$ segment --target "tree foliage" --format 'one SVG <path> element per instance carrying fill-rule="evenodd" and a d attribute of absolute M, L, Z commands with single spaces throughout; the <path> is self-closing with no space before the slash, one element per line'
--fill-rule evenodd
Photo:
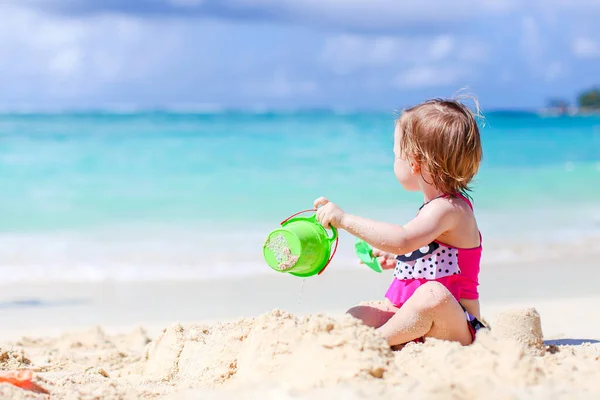
<path fill-rule="evenodd" d="M 578 104 L 581 109 L 587 109 L 600 110 L 600 88 L 597 87 L 592 89 L 585 91 L 580 94 L 578 98 Z"/>

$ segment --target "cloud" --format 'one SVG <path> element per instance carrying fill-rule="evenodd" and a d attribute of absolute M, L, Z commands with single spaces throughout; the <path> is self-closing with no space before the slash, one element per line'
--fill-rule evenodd
<path fill-rule="evenodd" d="M 577 57 L 590 59 L 600 56 L 600 46 L 587 36 L 576 36 L 578 31 L 587 29 L 587 18 L 581 15 L 574 20 L 569 20 L 565 14 L 561 26 L 556 25 L 556 21 L 547 21 L 538 16 L 526 15 L 521 18 L 521 28 L 520 43 L 521 53 L 526 66 L 535 79 L 547 82 L 554 82 L 565 77 L 573 69 L 579 69 L 572 66 L 567 54 L 570 52 Z M 568 7 L 566 3 L 564 7 L 565 13 L 575 10 L 579 10 L 582 5 L 576 1 Z M 589 3 L 590 8 L 588 17 L 594 14 L 593 4 Z"/>
<path fill-rule="evenodd" d="M 339 75 L 346 75 L 362 68 L 376 66 L 388 65 L 398 60 L 403 53 L 411 54 L 407 52 L 410 42 L 402 38 L 388 37 L 384 36 L 380 37 L 368 37 L 347 34 L 326 38 L 321 55 L 321 61 Z"/>
<path fill-rule="evenodd" d="M 32 0 L 6 0 L 0 3 L 0 93 L 0 103 L 83 104 L 135 103 L 139 105 L 212 103 L 235 107 L 254 102 L 269 105 L 292 104 L 309 105 L 313 102 L 326 105 L 387 104 L 398 95 L 398 88 L 411 89 L 408 97 L 434 92 L 436 88 L 470 84 L 487 91 L 495 99 L 499 91 L 510 97 L 507 87 L 520 84 L 530 88 L 518 100 L 528 103 L 543 95 L 549 82 L 562 81 L 561 89 L 591 84 L 600 57 L 595 29 L 600 12 L 600 0 L 556 0 L 526 2 L 515 0 L 454 1 L 428 0 L 422 3 L 404 0 Z"/>
<path fill-rule="evenodd" d="M 587 14 L 600 11 L 600 0 L 554 0 L 525 2 L 521 0 L 456 0 L 452 1 L 430 0 L 415 1 L 407 0 L 5 0 L 14 4 L 31 6 L 44 11 L 73 16 L 96 15 L 111 13 L 159 18 L 179 17 L 184 18 L 216 18 L 234 21 L 265 21 L 314 27 L 330 31 L 385 33 L 429 32 L 440 33 L 467 29 L 465 23 L 475 24 L 525 12 L 542 15 L 555 20 L 566 14 Z"/>
<path fill-rule="evenodd" d="M 455 47 L 455 40 L 453 37 L 446 35 L 442 35 L 433 40 L 428 50 L 429 54 L 432 59 L 439 60 L 443 59 L 449 56 Z"/>
<path fill-rule="evenodd" d="M 374 91 L 386 88 L 417 89 L 443 87 L 472 82 L 463 82 L 478 77 L 477 70 L 488 62 L 489 56 L 486 45 L 479 38 L 448 35 L 440 35 L 433 37 L 408 37 L 340 35 L 326 39 L 322 54 L 322 62 L 337 75 L 345 76 L 355 74 L 363 82 L 366 90 Z"/>
<path fill-rule="evenodd" d="M 200 0 L 20 0 L 20 4 L 26 4 L 46 11 L 69 15 L 91 15 L 109 13 L 132 14 L 159 17 L 209 17 L 233 20 L 272 21 L 318 27 L 329 30 L 361 32 L 407 32 L 416 29 L 439 31 L 451 27 L 455 29 L 460 28 L 462 23 L 478 18 L 507 13 L 517 5 L 516 0 L 455 0 L 451 2 L 442 2 L 435 0 L 424 0 L 420 2 L 391 0 Z"/>
<path fill-rule="evenodd" d="M 317 85 L 314 81 L 291 78 L 286 71 L 276 70 L 272 75 L 264 79 L 254 79 L 245 83 L 243 88 L 246 94 L 251 97 L 268 98 L 288 98 L 296 96 L 302 96 L 311 95 L 317 92 Z"/>
<path fill-rule="evenodd" d="M 150 107 L 157 105 L 210 103 L 239 104 L 246 100 L 261 100 L 309 97 L 318 91 L 318 83 L 313 76 L 302 72 L 303 66 L 292 57 L 278 58 L 276 50 L 272 55 L 264 48 L 265 40 L 249 40 L 244 33 L 255 30 L 211 21 L 198 25 L 196 21 L 146 18 L 127 14 L 101 14 L 80 18 L 57 14 L 50 15 L 30 8 L 0 5 L 0 58 L 7 60 L 0 65 L 0 108 L 7 109 L 23 108 L 102 107 L 124 104 L 131 106 Z M 280 41 L 281 48 L 287 49 L 290 44 Z"/>
<path fill-rule="evenodd" d="M 546 69 L 545 73 L 545 77 L 547 81 L 551 82 L 556 80 L 564 75 L 566 71 L 565 72 L 565 67 L 562 62 L 556 61 L 552 61 L 554 62 L 549 63 Z"/>
<path fill-rule="evenodd" d="M 539 25 L 535 18 L 531 16 L 526 16 L 521 19 L 521 28 L 522 32 L 521 41 L 521 46 L 525 53 L 525 56 L 535 61 L 540 57 L 543 50 L 542 42 Z"/>
<path fill-rule="evenodd" d="M 415 37 L 369 36 L 344 34 L 326 38 L 321 55 L 321 61 L 338 75 L 347 75 L 363 69 L 372 68 L 382 69 L 391 68 L 396 71 L 403 66 L 421 64 L 425 64 L 447 60 L 455 60 L 480 63 L 487 61 L 487 51 L 483 42 L 473 38 L 460 38 L 449 35 L 442 35 L 431 37 Z"/>
<path fill-rule="evenodd" d="M 12 93 L 18 98 L 42 98 L 46 95 L 55 98 L 74 98 L 91 94 L 102 88 L 135 79 L 141 79 L 161 72 L 173 48 L 174 30 L 163 24 L 157 25 L 126 16 L 96 17 L 90 20 L 79 20 L 61 17 L 50 18 L 32 10 L 7 6 L 0 8 L 0 56 L 5 61 L 0 67 L 0 83 L 4 87 L 14 87 L 13 82 L 18 82 L 19 90 Z"/>
<path fill-rule="evenodd" d="M 562 72 L 562 65 L 556 62 L 552 65 L 547 58 L 547 42 L 550 42 L 542 33 L 543 28 L 539 20 L 529 15 L 521 17 L 521 31 L 520 46 L 523 59 L 526 65 L 533 74 L 547 81 L 551 81 L 557 78 Z"/>
<path fill-rule="evenodd" d="M 578 37 L 573 41 L 572 46 L 572 51 L 575 56 L 582 58 L 587 58 L 591 59 L 600 57 L 600 44 L 597 42 L 587 37 Z"/>
<path fill-rule="evenodd" d="M 461 60 L 468 62 L 484 63 L 488 62 L 490 57 L 489 50 L 488 46 L 480 39 L 471 38 L 467 38 L 462 41 L 458 46 L 456 50 L 457 57 Z"/>
<path fill-rule="evenodd" d="M 425 65 L 412 68 L 402 72 L 397 75 L 393 82 L 396 87 L 404 89 L 414 89 L 449 86 L 464 83 L 460 81 L 466 79 L 469 74 L 465 69 L 458 66 L 445 65 L 443 66 L 429 66 Z"/>

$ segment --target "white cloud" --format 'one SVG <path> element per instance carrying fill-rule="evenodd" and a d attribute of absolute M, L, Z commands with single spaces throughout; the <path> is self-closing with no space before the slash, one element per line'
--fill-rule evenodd
<path fill-rule="evenodd" d="M 436 60 L 440 60 L 444 59 L 450 55 L 455 46 L 455 41 L 453 37 L 447 35 L 443 35 L 434 39 L 431 44 L 429 48 L 429 54 L 431 59 Z"/>
<path fill-rule="evenodd" d="M 323 51 L 323 60 L 336 74 L 345 75 L 360 71 L 366 73 L 365 86 L 369 89 L 393 86 L 401 88 L 418 88 L 447 86 L 457 84 L 460 80 L 475 76 L 473 72 L 483 63 L 488 61 L 487 47 L 477 38 L 442 35 L 431 38 L 376 37 L 353 35 L 341 35 L 327 39 Z"/>
<path fill-rule="evenodd" d="M 594 13 L 600 9 L 600 0 L 556 0 L 525 2 L 518 0 L 459 0 L 452 2 L 433 0 L 418 2 L 391 0 L 158 0 L 149 3 L 145 0 L 12 0 L 13 8 L 0 1 L 0 82 L 0 99 L 55 99 L 106 98 L 106 93 L 115 93 L 115 101 L 132 102 L 138 100 L 159 101 L 171 95 L 170 101 L 210 101 L 225 103 L 234 97 L 231 88 L 240 88 L 245 93 L 277 99 L 325 93 L 333 87 L 349 93 L 371 87 L 374 92 L 388 90 L 391 85 L 408 88 L 451 85 L 485 74 L 487 82 L 509 79 L 526 83 L 528 79 L 553 81 L 576 69 L 576 60 L 564 58 L 567 52 L 581 58 L 600 57 L 599 40 L 587 34 L 593 29 L 579 21 L 595 22 Z M 560 25 L 550 27 L 541 12 L 560 15 Z M 530 71 L 522 71 L 522 60 L 528 63 Z M 274 31 L 272 45 L 263 45 Z M 353 77 L 335 76 L 329 88 L 331 73 Z M 281 67 L 269 77 L 274 65 Z M 260 20 L 263 26 L 248 24 Z M 503 68 L 512 73 L 501 76 Z"/>
<path fill-rule="evenodd" d="M 328 30 L 387 32 L 412 31 L 416 28 L 430 30 L 449 25 L 456 26 L 473 19 L 507 13 L 517 7 L 516 0 L 465 0 L 443 1 L 435 0 L 409 1 L 387 0 L 193 0 L 154 0 L 150 6 L 146 0 L 130 0 L 126 2 L 100 0 L 24 0 L 11 0 L 14 3 L 26 1 L 45 10 L 52 10 L 68 14 L 116 12 L 126 14 L 142 14 L 153 13 L 158 16 L 175 15 L 219 17 L 227 19 L 266 20 L 275 20 L 319 27 Z"/>
<path fill-rule="evenodd" d="M 572 51 L 575 56 L 582 58 L 595 58 L 600 57 L 600 44 L 597 42 L 587 37 L 578 37 L 573 41 L 572 46 Z"/>
<path fill-rule="evenodd" d="M 429 66 L 425 65 L 411 68 L 398 74 L 393 81 L 394 85 L 400 88 L 409 89 L 446 86 L 459 84 L 461 79 L 467 78 L 468 71 L 460 67 L 454 66 Z"/>
<path fill-rule="evenodd" d="M 381 37 L 375 39 L 372 44 L 373 47 L 370 50 L 370 59 L 372 63 L 379 64 L 384 64 L 389 62 L 393 60 L 396 55 L 396 52 L 400 50 L 402 46 L 401 41 L 388 37 Z"/>
<path fill-rule="evenodd" d="M 540 31 L 539 26 L 537 22 L 534 18 L 530 16 L 522 17 L 521 24 L 522 33 L 521 38 L 521 46 L 524 51 L 526 56 L 538 58 L 538 57 L 542 51 L 542 43 Z"/>
<path fill-rule="evenodd" d="M 67 78 L 74 75 L 83 68 L 84 56 L 80 49 L 75 48 L 71 48 L 58 53 L 49 60 L 48 68 L 57 77 L 61 76 Z"/>
<path fill-rule="evenodd" d="M 520 45 L 523 57 L 532 73 L 537 77 L 548 80 L 554 79 L 560 72 L 556 66 L 549 68 L 548 64 L 546 44 L 548 39 L 544 40 L 539 21 L 529 15 L 521 18 L 521 36 Z"/>
<path fill-rule="evenodd" d="M 291 78 L 287 72 L 282 70 L 276 70 L 273 75 L 265 79 L 254 79 L 246 83 L 244 86 L 246 94 L 255 97 L 287 98 L 295 96 L 302 96 L 314 94 L 317 90 L 317 84 L 309 80 L 295 79 Z"/>
<path fill-rule="evenodd" d="M 550 63 L 547 67 L 545 72 L 545 76 L 546 80 L 550 82 L 554 81 L 559 78 L 565 74 L 565 67 L 562 62 L 557 61 L 555 61 Z"/>
<path fill-rule="evenodd" d="M 206 1 L 202 0 L 167 0 L 169 1 L 167 2 L 176 7 L 196 7 L 200 5 Z"/>
<path fill-rule="evenodd" d="M 235 61 L 235 49 L 214 53 L 219 47 L 202 35 L 205 31 L 197 29 L 195 21 L 146 18 L 130 15 L 118 15 L 112 14 L 82 17 L 72 17 L 48 14 L 25 8 L 0 5 L 0 59 L 12 61 L 0 63 L 0 107 L 9 109 L 38 104 L 47 107 L 66 105 L 87 106 L 80 103 L 81 99 L 104 106 L 120 103 L 162 104 L 185 101 L 221 101 L 232 96 L 228 94 L 231 87 L 239 87 L 251 96 L 274 98 L 311 95 L 317 91 L 317 83 L 310 79 L 296 79 L 282 68 L 265 78 L 264 62 L 249 66 L 242 59 Z M 389 50 L 384 40 L 379 42 L 373 52 L 374 56 L 385 59 Z M 217 23 L 206 31 L 223 35 L 228 26 Z"/>
<path fill-rule="evenodd" d="M 3 4 L 30 5 L 44 11 L 68 15 L 103 15 L 111 13 L 134 16 L 146 16 L 151 15 L 155 18 L 171 18 L 181 16 L 185 18 L 215 18 L 232 21 L 265 22 L 275 22 L 298 25 L 332 32 L 394 34 L 432 34 L 457 33 L 470 24 L 476 25 L 482 21 L 497 21 L 503 17 L 520 15 L 528 13 L 550 23 L 564 20 L 565 16 L 582 16 L 595 22 L 600 12 L 600 0 L 535 0 L 531 1 L 515 0 L 455 0 L 451 1 L 433 0 L 412 1 L 406 0 L 152 0 L 10 0 L 4 0 Z"/>
<path fill-rule="evenodd" d="M 362 69 L 392 68 L 396 71 L 402 66 L 429 64 L 436 62 L 457 60 L 464 62 L 474 62 L 479 63 L 487 61 L 487 48 L 479 39 L 458 37 L 447 35 L 411 38 L 406 37 L 372 36 L 355 35 L 339 35 L 331 37 L 326 40 L 322 50 L 321 59 L 331 70 L 340 75 L 346 75 Z"/>
<path fill-rule="evenodd" d="M 456 51 L 457 56 L 459 60 L 480 63 L 484 63 L 489 61 L 489 52 L 487 47 L 484 42 L 478 39 L 468 38 L 458 44 Z"/>
<path fill-rule="evenodd" d="M 173 44 L 174 32 L 167 24 L 158 24 L 127 16 L 107 16 L 79 19 L 46 15 L 26 8 L 0 6 L 0 59 L 12 61 L 0 64 L 0 84 L 7 86 L 19 81 L 21 94 L 31 98 L 47 95 L 53 98 L 65 98 L 91 94 L 106 86 L 159 73 L 168 59 Z"/>
<path fill-rule="evenodd" d="M 326 39 L 322 52 L 322 61 L 337 73 L 343 75 L 354 72 L 358 69 L 368 66 L 376 66 L 387 65 L 397 61 L 405 51 L 408 43 L 405 39 L 388 37 L 383 36 L 374 38 L 355 35 L 340 35 Z"/>

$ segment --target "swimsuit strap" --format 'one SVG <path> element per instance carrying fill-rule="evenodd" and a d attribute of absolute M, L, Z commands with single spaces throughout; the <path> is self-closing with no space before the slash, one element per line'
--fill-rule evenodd
<path fill-rule="evenodd" d="M 460 198 L 467 203 L 467 204 L 473 211 L 473 206 L 471 201 L 465 195 L 461 193 L 457 193 L 453 194 L 445 194 L 440 197 L 450 197 L 455 196 Z"/>
<path fill-rule="evenodd" d="M 467 204 L 473 211 L 473 206 L 471 201 L 464 195 L 461 193 L 457 193 L 453 194 L 443 194 L 436 197 L 424 203 L 419 207 L 419 211 L 425 206 L 431 202 L 439 198 L 444 198 L 451 197 L 455 196 L 460 198 L 467 203 Z"/>
<path fill-rule="evenodd" d="M 447 197 L 456 196 L 460 198 L 467 203 L 467 204 L 471 209 L 472 210 L 474 209 L 473 206 L 472 202 L 464 195 L 461 193 L 457 193 L 453 195 L 446 194 L 441 196 L 443 197 Z M 480 230 L 479 232 L 480 246 L 482 245 L 482 236 Z"/>
<path fill-rule="evenodd" d="M 419 211 L 428 204 L 437 199 L 440 198 L 446 197 L 448 195 L 442 194 L 424 203 L 419 207 Z"/>
<path fill-rule="evenodd" d="M 471 201 L 464 195 L 461 193 L 456 193 L 454 194 L 443 194 L 432 199 L 427 202 L 423 203 L 419 209 L 419 211 L 426 205 L 435 200 L 439 198 L 444 198 L 451 197 L 455 196 L 460 198 L 467 203 L 467 204 L 473 211 L 473 206 Z M 480 246 L 482 245 L 482 236 L 480 231 L 479 230 Z"/>

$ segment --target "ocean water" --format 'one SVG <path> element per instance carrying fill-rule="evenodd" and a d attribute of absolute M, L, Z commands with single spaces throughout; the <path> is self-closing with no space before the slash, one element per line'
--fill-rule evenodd
<path fill-rule="evenodd" d="M 18 114 L 0 114 L 0 211 L 0 267 L 5 273 L 5 282 L 47 279 L 70 280 L 93 280 L 196 279 L 272 272 L 262 260 L 261 247 L 264 236 L 288 215 L 312 207 L 313 199 L 324 195 L 351 213 L 403 223 L 413 216 L 422 200 L 417 194 L 404 192 L 393 176 L 393 113 L 339 113 L 324 111 L 244 113 L 240 112 L 188 113 L 175 112 Z M 487 259 L 509 257 L 529 248 L 531 255 L 548 244 L 568 246 L 600 235 L 600 117 L 542 117 L 535 114 L 488 112 L 482 131 L 484 162 L 472 188 L 476 211 L 484 238 Z M 330 268 L 346 268 L 354 263 L 351 237 L 342 236 L 339 252 Z"/>

